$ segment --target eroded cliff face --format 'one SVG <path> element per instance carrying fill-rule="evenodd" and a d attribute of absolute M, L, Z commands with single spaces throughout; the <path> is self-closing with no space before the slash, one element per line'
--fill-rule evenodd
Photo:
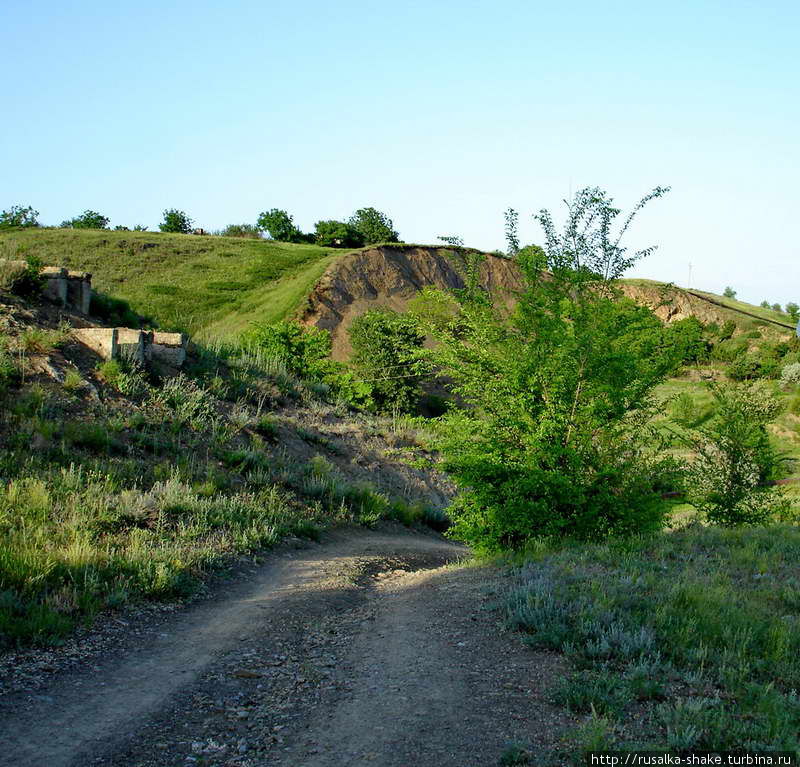
<path fill-rule="evenodd" d="M 332 356 L 338 360 L 347 360 L 351 351 L 347 330 L 353 319 L 370 309 L 382 306 L 402 312 L 423 287 L 431 286 L 445 290 L 465 288 L 468 259 L 478 256 L 479 284 L 492 293 L 496 301 L 512 306 L 521 287 L 521 276 L 516 263 L 501 257 L 459 249 L 397 245 L 376 247 L 344 255 L 331 265 L 312 290 L 301 314 L 301 321 L 305 324 L 330 330 L 333 345 Z M 655 283 L 641 284 L 622 282 L 618 285 L 625 295 L 640 304 L 651 308 L 662 321 L 668 323 L 694 316 L 704 323 L 715 322 L 720 325 L 730 318 L 738 323 L 746 321 L 750 315 L 717 304 L 710 298 L 672 286 Z M 770 329 L 785 334 L 787 329 L 773 322 Z"/>
<path fill-rule="evenodd" d="M 638 285 L 623 282 L 619 285 L 624 295 L 641 305 L 649 307 L 663 321 L 669 323 L 677 321 L 693 316 L 704 323 L 714 322 L 721 324 L 731 317 L 731 313 L 724 310 L 705 300 L 679 288 L 666 285 Z"/>
<path fill-rule="evenodd" d="M 330 330 L 332 339 L 334 359 L 345 360 L 351 352 L 347 330 L 353 319 L 370 309 L 382 307 L 404 312 L 408 303 L 423 287 L 430 286 L 446 290 L 465 288 L 468 255 L 465 251 L 431 247 L 401 247 L 381 246 L 345 255 L 332 264 L 313 289 L 301 317 L 302 323 Z M 478 260 L 479 285 L 492 292 L 496 300 L 511 305 L 521 283 L 519 272 L 514 262 L 487 253 Z"/>

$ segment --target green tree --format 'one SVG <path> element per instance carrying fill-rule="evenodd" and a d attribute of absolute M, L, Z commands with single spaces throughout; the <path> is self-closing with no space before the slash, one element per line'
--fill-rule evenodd
<path fill-rule="evenodd" d="M 13 205 L 7 210 L 3 210 L 0 214 L 0 229 L 19 228 L 31 228 L 39 226 L 38 219 L 39 212 L 29 206 L 25 207 L 17 205 Z"/>
<path fill-rule="evenodd" d="M 189 234 L 193 231 L 194 223 L 186 212 L 173 208 L 165 210 L 163 216 L 163 221 L 158 225 L 161 232 Z"/>
<path fill-rule="evenodd" d="M 770 303 L 766 300 L 765 300 L 761 302 L 760 307 L 766 309 L 770 309 L 771 307 Z"/>
<path fill-rule="evenodd" d="M 68 220 L 62 221 L 61 228 L 90 229 L 107 229 L 110 219 L 95 211 L 87 210 L 78 216 Z"/>
<path fill-rule="evenodd" d="M 304 241 L 305 238 L 303 234 L 295 225 L 292 217 L 287 211 L 279 209 L 271 209 L 268 211 L 262 212 L 257 219 L 257 224 L 258 228 L 269 233 L 270 237 L 275 241 L 296 243 Z"/>
<path fill-rule="evenodd" d="M 544 228 L 548 275 L 527 261 L 520 264 L 525 284 L 512 317 L 483 291 L 459 292 L 457 314 L 446 320 L 444 298 L 425 327 L 440 343 L 427 353 L 467 407 L 445 415 L 440 443 L 445 467 L 462 490 L 451 509 L 455 535 L 486 551 L 519 546 L 541 536 L 597 537 L 656 529 L 662 524 L 664 508 L 656 478 L 670 473 L 653 442 L 655 435 L 647 426 L 652 412 L 649 393 L 675 366 L 675 355 L 663 351 L 652 315 L 618 302 L 614 282 L 632 264 L 652 251 L 652 247 L 629 254 L 621 242 L 635 215 L 648 201 L 668 191 L 654 188 L 624 221 L 616 237 L 611 228 L 620 212 L 601 189 L 582 189 L 569 204 L 564 232 L 558 233 L 547 210 L 536 217 Z M 641 339 L 629 320 L 633 317 L 640 326 Z"/>
<path fill-rule="evenodd" d="M 518 212 L 510 207 L 505 212 L 505 235 L 507 246 L 507 255 L 510 259 L 516 257 L 520 248 L 518 233 Z"/>
<path fill-rule="evenodd" d="M 796 303 L 790 302 L 786 304 L 785 309 L 786 313 L 790 315 L 791 319 L 796 323 L 800 318 L 800 306 Z"/>
<path fill-rule="evenodd" d="M 735 299 L 737 294 L 735 290 L 729 286 L 728 286 L 724 289 L 723 294 L 723 296 L 728 298 Z"/>
<path fill-rule="evenodd" d="M 781 489 L 766 484 L 777 472 L 779 457 L 771 447 L 766 427 L 780 413 L 781 405 L 768 386 L 756 384 L 709 384 L 718 415 L 704 427 L 694 432 L 689 439 L 696 457 L 690 471 L 690 480 L 687 484 L 689 501 L 697 508 L 705 512 L 711 522 L 728 526 L 761 523 L 774 516 L 782 516 L 788 512 L 788 505 Z"/>
<path fill-rule="evenodd" d="M 412 410 L 419 396 L 419 384 L 426 372 L 426 365 L 418 355 L 425 337 L 414 318 L 386 309 L 379 309 L 367 312 L 356 318 L 349 327 L 349 335 L 352 348 L 351 364 L 362 379 L 370 383 L 374 402 L 379 411 L 396 409 L 405 412 Z"/>
<path fill-rule="evenodd" d="M 773 304 L 771 308 L 776 312 L 782 312 L 782 308 L 780 304 L 776 302 L 776 303 Z"/>
<path fill-rule="evenodd" d="M 527 245 L 519 249 L 516 256 L 518 261 L 527 263 L 529 268 L 543 270 L 547 269 L 547 257 L 543 248 L 537 245 Z"/>
<path fill-rule="evenodd" d="M 364 244 L 363 235 L 356 229 L 349 224 L 344 222 L 333 220 L 326 220 L 315 223 L 315 240 L 318 245 L 326 247 L 359 247 Z"/>
<path fill-rule="evenodd" d="M 455 247 L 464 247 L 464 242 L 462 238 L 458 236 L 438 236 L 437 239 L 443 242 L 448 245 Z"/>
<path fill-rule="evenodd" d="M 385 214 L 372 207 L 366 207 L 356 211 L 347 222 L 350 226 L 361 234 L 364 246 L 380 243 L 391 243 L 399 241 L 399 234 L 394 228 L 392 220 Z"/>

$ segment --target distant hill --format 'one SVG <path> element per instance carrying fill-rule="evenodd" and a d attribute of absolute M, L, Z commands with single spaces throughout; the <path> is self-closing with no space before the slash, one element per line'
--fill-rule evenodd
<path fill-rule="evenodd" d="M 294 314 L 327 266 L 341 253 L 312 245 L 298 245 L 251 239 L 141 232 L 57 229 L 28 229 L 0 233 L 0 258 L 24 258 L 29 255 L 39 257 L 44 264 L 64 266 L 92 272 L 94 289 L 129 301 L 135 312 L 152 319 L 165 329 L 183 330 L 199 336 L 233 338 L 254 321 L 274 322 Z"/>
<path fill-rule="evenodd" d="M 134 310 L 165 329 L 184 330 L 199 338 L 235 339 L 254 321 L 273 322 L 294 316 L 332 332 L 335 357 L 346 357 L 348 348 L 346 329 L 352 318 L 374 305 L 402 310 L 419 289 L 427 285 L 448 289 L 463 287 L 470 254 L 480 254 L 479 282 L 508 304 L 520 284 L 514 263 L 507 259 L 466 248 L 397 244 L 378 246 L 349 251 L 252 239 L 197 235 L 41 228 L 0 232 L 0 258 L 39 257 L 45 265 L 57 265 L 92 272 L 94 289 L 128 301 Z M 780 334 L 790 334 L 795 328 L 788 315 L 702 291 L 684 289 L 651 280 L 631 279 L 620 282 L 625 295 L 652 308 L 667 323 L 693 315 L 705 323 L 733 320 L 741 331 L 760 329 Z"/>

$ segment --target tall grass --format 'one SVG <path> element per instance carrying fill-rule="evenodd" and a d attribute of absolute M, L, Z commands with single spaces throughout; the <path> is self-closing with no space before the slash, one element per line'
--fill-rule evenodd
<path fill-rule="evenodd" d="M 15 479 L 0 489 L 0 637 L 6 644 L 24 641 L 50 641 L 64 635 L 77 620 L 87 618 L 104 607 L 118 606 L 132 597 L 159 598 L 186 596 L 195 588 L 203 572 L 233 553 L 250 551 L 270 545 L 289 533 L 304 534 L 320 517 L 316 509 L 291 503 L 285 493 L 272 486 L 257 491 L 205 497 L 180 480 L 177 473 L 147 489 L 125 489 L 117 477 L 72 466 L 39 478 Z"/>

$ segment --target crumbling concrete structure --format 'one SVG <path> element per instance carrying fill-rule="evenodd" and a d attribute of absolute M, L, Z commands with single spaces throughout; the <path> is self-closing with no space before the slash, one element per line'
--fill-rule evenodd
<path fill-rule="evenodd" d="M 43 294 L 47 298 L 70 310 L 84 314 L 89 314 L 91 299 L 91 274 L 80 271 L 71 271 L 63 267 L 48 266 L 42 268 L 40 273 L 44 280 Z M 26 261 L 7 261 L 6 264 L 23 272 L 28 266 Z"/>
<path fill-rule="evenodd" d="M 122 359 L 141 366 L 152 365 L 158 372 L 165 373 L 180 369 L 185 361 L 188 341 L 188 337 L 181 333 L 170 333 L 124 328 L 88 328 L 86 329 L 73 329 L 72 334 L 75 339 L 104 359 Z"/>

